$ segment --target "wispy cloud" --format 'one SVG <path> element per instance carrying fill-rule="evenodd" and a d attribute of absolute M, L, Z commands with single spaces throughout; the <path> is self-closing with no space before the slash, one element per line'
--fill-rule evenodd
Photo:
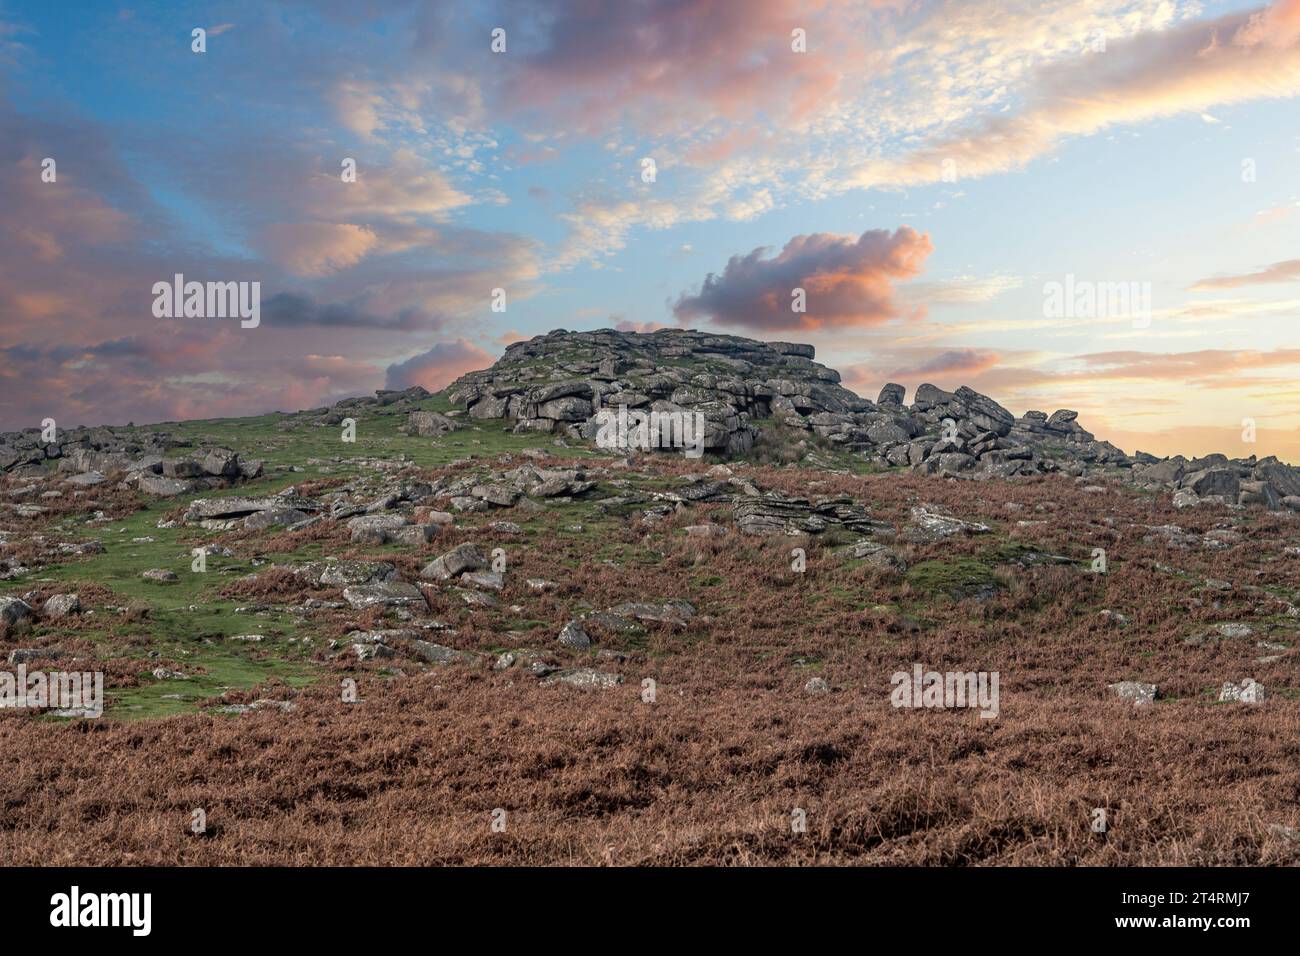
<path fill-rule="evenodd" d="M 1277 262 L 1264 269 L 1251 273 L 1202 279 L 1191 286 L 1193 290 L 1230 289 L 1253 285 L 1294 281 L 1300 278 L 1300 259 L 1294 259 Z"/>

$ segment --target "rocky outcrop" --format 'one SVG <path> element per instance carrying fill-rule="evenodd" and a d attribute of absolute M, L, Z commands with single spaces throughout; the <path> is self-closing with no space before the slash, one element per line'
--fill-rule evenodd
<path fill-rule="evenodd" d="M 1229 459 L 1220 453 L 1188 460 L 1182 456 L 1159 460 L 1147 455 L 1133 467 L 1133 479 L 1138 485 L 1149 489 L 1175 491 L 1174 502 L 1177 507 L 1192 507 L 1202 503 L 1244 507 L 1257 506 L 1273 510 L 1283 509 L 1300 510 L 1300 469 L 1281 462 L 1276 457 Z"/>
<path fill-rule="evenodd" d="M 131 486 L 153 496 L 170 497 L 226 487 L 262 476 L 264 461 L 242 457 L 237 450 L 204 443 L 198 444 L 163 428 L 140 429 L 130 425 L 63 428 L 54 428 L 52 440 L 46 440 L 51 433 L 36 427 L 0 434 L 0 474 L 18 477 L 40 477 L 54 469 L 75 484 L 101 483 L 108 476 L 120 476 Z M 413 434 L 432 435 L 454 430 L 459 424 L 449 416 L 418 410 L 418 404 L 431 396 L 422 386 L 399 390 L 378 390 L 375 395 L 343 399 L 332 406 L 304 411 L 282 420 L 277 427 L 288 430 L 309 422 L 317 426 L 336 425 L 363 409 L 380 415 L 408 415 L 404 429 Z"/>
<path fill-rule="evenodd" d="M 868 410 L 874 406 L 841 386 L 838 373 L 813 361 L 813 346 L 748 339 L 683 330 L 669 330 L 640 334 L 606 330 L 572 333 L 561 330 L 508 346 L 505 355 L 489 369 L 465 375 L 448 389 L 453 403 L 465 406 L 471 419 L 511 419 L 516 430 L 535 430 L 593 441 L 598 430 L 593 418 L 600 410 L 621 408 L 644 413 L 700 413 L 704 422 L 704 449 L 726 455 L 741 455 L 751 448 L 757 431 L 752 420 L 794 417 L 803 428 L 807 417 L 819 413 L 842 414 Z"/>
<path fill-rule="evenodd" d="M 465 375 L 447 390 L 452 403 L 464 406 L 471 420 L 507 419 L 516 430 L 537 430 L 589 441 L 598 438 L 600 410 L 654 413 L 700 413 L 704 422 L 704 449 L 724 455 L 742 455 L 753 446 L 758 420 L 812 435 L 888 467 L 907 467 L 928 474 L 980 479 L 1059 471 L 1082 475 L 1090 467 L 1128 468 L 1133 463 L 1118 448 L 1097 440 L 1078 425 L 1074 411 L 1030 412 L 1019 420 L 992 399 L 964 386 L 953 393 L 922 383 L 908 407 L 904 386 L 892 383 L 885 386 L 874 403 L 841 386 L 838 373 L 813 361 L 813 347 L 682 330 L 630 334 L 611 330 L 576 333 L 561 330 L 511 345 L 502 359 L 489 369 Z"/>
<path fill-rule="evenodd" d="M 141 430 L 103 426 L 91 428 L 54 429 L 52 442 L 44 440 L 50 435 L 36 428 L 0 434 L 0 472 L 13 477 L 40 477 L 52 471 L 67 476 L 64 480 L 81 487 L 102 484 L 112 475 L 150 495 L 168 497 L 208 489 L 225 487 L 262 475 L 263 461 L 243 459 L 232 449 L 214 446 L 195 448 L 190 441 L 163 430 Z"/>
<path fill-rule="evenodd" d="M 833 527 L 843 527 L 864 534 L 877 533 L 881 528 L 881 524 L 871 519 L 866 510 L 847 499 L 820 499 L 813 501 L 774 494 L 739 497 L 734 504 L 733 513 L 736 526 L 742 533 L 758 535 L 791 534 L 819 534 Z"/>
<path fill-rule="evenodd" d="M 951 392 L 921 383 L 908 406 L 904 386 L 889 382 L 872 403 L 840 385 L 839 373 L 815 362 L 813 346 L 673 329 L 631 334 L 609 329 L 590 332 L 556 331 L 511 345 L 492 368 L 464 375 L 448 389 L 448 397 L 474 421 L 504 420 L 517 431 L 539 431 L 591 442 L 600 437 L 600 413 L 699 413 L 704 423 L 704 450 L 726 456 L 742 456 L 753 447 L 759 422 L 807 435 L 860 455 L 876 465 L 957 479 L 980 480 L 1059 473 L 1076 477 L 1131 478 L 1142 485 L 1176 492 L 1176 504 L 1216 503 L 1300 510 L 1300 470 L 1273 459 L 1158 459 L 1140 452 L 1133 457 L 1082 428 L 1074 410 L 1028 411 L 1018 418 L 994 400 L 965 386 Z M 789 504 L 748 503 L 740 526 L 788 530 L 823 519 L 809 511 L 792 512 Z"/>

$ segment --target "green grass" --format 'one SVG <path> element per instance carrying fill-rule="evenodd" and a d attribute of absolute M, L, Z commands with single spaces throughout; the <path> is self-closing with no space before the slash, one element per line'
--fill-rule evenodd
<path fill-rule="evenodd" d="M 915 590 L 927 594 L 941 594 L 953 597 L 966 597 L 987 588 L 997 588 L 1001 586 L 992 567 L 979 560 L 971 558 L 956 558 L 948 560 L 931 560 L 918 563 L 906 571 L 906 580 Z"/>
<path fill-rule="evenodd" d="M 196 446 L 208 443 L 235 448 L 249 458 L 264 458 L 269 466 L 298 466 L 306 469 L 296 477 L 341 473 L 353 470 L 343 459 L 356 458 L 396 458 L 403 455 L 416 465 L 424 467 L 442 465 L 471 456 L 493 456 L 538 447 L 554 450 L 554 436 L 535 433 L 512 434 L 504 421 L 481 421 L 463 417 L 464 428 L 437 438 L 402 435 L 398 430 L 407 420 L 406 408 L 364 406 L 349 413 L 356 421 L 355 442 L 342 442 L 342 425 L 315 425 L 315 415 L 274 413 L 249 418 L 197 420 L 138 427 L 135 432 L 164 430 L 176 437 L 190 440 Z M 415 404 L 411 408 L 446 413 L 453 407 L 441 393 Z M 575 445 L 563 453 L 579 457 L 599 454 L 598 450 Z M 193 449 L 176 449 L 175 456 L 183 457 Z M 278 425 L 291 420 L 296 426 L 284 430 Z"/>
<path fill-rule="evenodd" d="M 319 676 L 319 668 L 304 662 L 289 661 L 273 654 L 255 660 L 245 654 L 219 647 L 198 652 L 185 659 L 186 663 L 202 665 L 206 673 L 192 675 L 186 680 L 170 680 L 154 681 L 150 674 L 149 681 L 138 686 L 105 693 L 111 701 L 105 712 L 110 716 L 126 719 L 141 719 L 165 716 L 194 710 L 201 701 L 218 696 L 230 689 L 245 689 L 274 680 L 292 687 L 306 686 Z M 181 672 L 188 673 L 182 665 Z"/>
<path fill-rule="evenodd" d="M 217 538 L 216 533 L 185 527 L 157 528 L 158 520 L 178 507 L 178 500 L 149 500 L 142 509 L 123 519 L 79 529 L 78 539 L 94 538 L 104 545 L 104 553 L 41 569 L 16 582 L 18 586 L 57 582 L 74 589 L 82 581 L 112 588 L 121 603 L 148 607 L 148 615 L 129 621 L 105 609 L 97 609 L 95 625 L 78 633 L 98 643 L 103 657 L 143 657 L 146 650 L 157 650 L 166 658 L 182 663 L 181 671 L 202 668 L 208 672 L 187 681 L 154 681 L 151 675 L 141 687 L 107 690 L 110 716 L 152 717 L 192 709 L 197 701 L 232 688 L 247 688 L 274 678 L 298 686 L 310 680 L 319 667 L 303 659 L 308 650 L 287 640 L 298 635 L 299 626 L 290 613 L 268 612 L 258 615 L 234 613 L 238 606 L 254 603 L 251 599 L 234 600 L 220 596 L 222 587 L 254 569 L 248 561 L 209 554 L 204 572 L 192 571 L 192 549 Z M 143 579 L 140 573 L 151 568 L 169 569 L 179 576 L 176 583 L 157 583 Z M 237 493 L 268 494 L 285 479 L 270 479 L 237 489 Z M 226 642 L 227 637 L 253 633 L 264 634 L 263 642 Z M 59 633 L 56 625 L 40 625 L 32 636 Z M 182 700 L 162 699 L 169 694 L 182 694 Z"/>
<path fill-rule="evenodd" d="M 91 525 L 81 516 L 61 517 L 57 527 L 78 540 L 97 539 L 106 551 L 43 568 L 10 583 L 15 591 L 53 582 L 71 589 L 92 582 L 112 589 L 119 603 L 148 611 L 125 616 L 100 607 L 76 632 L 96 644 L 101 658 L 140 661 L 141 685 L 133 688 L 106 688 L 109 716 L 124 719 L 147 718 L 194 710 L 203 700 L 272 681 L 299 687 L 323 677 L 324 669 L 310 659 L 321 639 L 289 611 L 235 613 L 238 607 L 260 603 L 256 598 L 225 598 L 220 593 L 225 585 L 272 563 L 298 563 L 327 557 L 328 545 L 311 541 L 291 552 L 265 554 L 257 567 L 250 560 L 209 555 L 205 573 L 191 570 L 193 548 L 221 541 L 221 534 L 193 527 L 158 528 L 158 522 L 198 498 L 272 495 L 311 479 L 373 475 L 358 459 L 404 459 L 418 467 L 434 467 L 469 458 L 481 459 L 484 472 L 498 466 L 495 459 L 533 448 L 592 461 L 623 455 L 571 443 L 563 449 L 555 445 L 556 436 L 532 432 L 513 434 L 506 422 L 459 418 L 465 427 L 438 438 L 399 433 L 410 408 L 363 406 L 347 412 L 356 419 L 356 442 L 343 443 L 341 425 L 314 425 L 316 415 L 275 413 L 242 419 L 223 418 L 127 427 L 122 433 L 164 431 L 190 446 L 173 449 L 173 457 L 197 456 L 203 445 L 229 446 L 247 459 L 264 459 L 267 475 L 255 481 L 170 499 L 140 498 L 141 509 L 122 519 Z M 590 500 L 578 500 L 558 511 L 508 516 L 523 528 L 525 542 L 556 535 L 590 544 L 581 563 L 612 561 L 627 569 L 654 564 L 663 559 L 651 550 L 619 541 L 621 529 L 654 501 L 601 510 Z M 626 487 L 599 486 L 592 497 L 628 494 L 649 495 L 681 486 L 673 477 L 627 475 Z M 808 445 L 849 471 L 871 471 L 863 460 L 811 435 Z M 155 680 L 144 663 L 149 650 L 191 677 L 187 680 Z M 172 570 L 179 581 L 161 585 L 140 576 L 151 567 Z M 422 410 L 448 412 L 453 408 L 441 393 L 414 405 Z M 712 591 L 723 585 L 721 577 L 702 572 L 691 588 Z M 546 628 L 545 623 L 526 618 L 510 622 L 510 629 L 528 632 Z M 644 648 L 645 634 L 620 636 L 625 648 Z M 374 558 L 404 553 L 405 547 L 396 545 L 373 549 Z M 262 642 L 234 642 L 228 638 L 249 633 L 262 634 Z M 58 635 L 58 626 L 40 624 L 32 636 Z M 847 593 L 836 596 L 849 603 L 861 596 Z M 299 639 L 309 636 L 318 644 L 305 646 Z"/>

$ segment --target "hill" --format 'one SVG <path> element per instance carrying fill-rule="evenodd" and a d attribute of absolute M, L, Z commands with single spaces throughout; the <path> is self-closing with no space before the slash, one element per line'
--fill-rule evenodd
<path fill-rule="evenodd" d="M 12 863 L 560 863 L 1271 864 L 1300 862 L 1296 745 L 1300 537 L 1293 468 L 1275 461 L 1130 457 L 1086 432 L 1068 409 L 1017 416 L 972 390 L 886 388 L 874 402 L 855 395 L 805 346 L 678 331 L 639 335 L 605 331 L 540 335 L 434 396 L 414 388 L 290 414 L 5 436 L 0 496 L 0 647 L 10 670 L 102 673 L 105 715 L 87 720 L 58 707 L 0 709 L 0 739 L 18 759 L 0 782 L 0 855 Z M 598 444 L 599 414 L 610 409 L 703 417 L 705 457 Z M 193 808 L 206 810 L 206 834 L 190 831 Z M 78 835 L 51 847 L 51 831 Z"/>

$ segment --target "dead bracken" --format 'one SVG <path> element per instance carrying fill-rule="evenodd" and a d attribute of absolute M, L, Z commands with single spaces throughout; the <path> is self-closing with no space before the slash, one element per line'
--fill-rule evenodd
<path fill-rule="evenodd" d="M 1130 458 L 1087 435 L 1070 413 L 1015 418 L 982 395 L 921 390 L 910 408 L 898 388 L 869 403 L 839 386 L 804 346 L 695 334 L 552 333 L 437 396 L 416 388 L 281 417 L 241 445 L 241 424 L 182 423 L 143 432 L 168 446 L 167 456 L 117 450 L 112 429 L 68 437 L 68 456 L 17 462 L 0 484 L 20 501 L 61 501 L 51 512 L 0 510 L 0 539 L 12 570 L 0 603 L 0 652 L 13 663 L 103 671 L 107 706 L 91 734 L 23 710 L 0 713 L 0 743 L 25 757 L 0 782 L 0 855 L 16 864 L 50 862 L 49 831 L 77 827 L 76 863 L 343 864 L 380 849 L 391 863 L 621 863 L 1138 864 L 1297 864 L 1293 795 L 1300 779 L 1292 748 L 1300 635 L 1300 518 L 1286 503 L 1293 471 L 1280 463 Z M 705 409 L 708 456 L 599 449 L 572 415 L 596 409 L 597 395 Z M 896 704 L 897 676 L 933 672 L 981 706 L 948 706 L 947 693 Z M 201 842 L 155 822 L 178 804 L 203 807 L 222 825 Z M 39 497 L 92 463 L 106 479 L 77 486 L 84 499 Z M 478 818 L 495 806 L 513 806 L 510 841 L 495 840 Z M 1088 830 L 1088 813 L 1101 804 L 1116 808 L 1106 840 Z M 356 444 L 338 441 L 342 418 L 356 421 Z M 792 806 L 806 810 L 806 833 L 789 829 Z M 188 484 L 167 498 L 149 476 Z M 563 368 L 541 360 L 564 346 Z"/>

